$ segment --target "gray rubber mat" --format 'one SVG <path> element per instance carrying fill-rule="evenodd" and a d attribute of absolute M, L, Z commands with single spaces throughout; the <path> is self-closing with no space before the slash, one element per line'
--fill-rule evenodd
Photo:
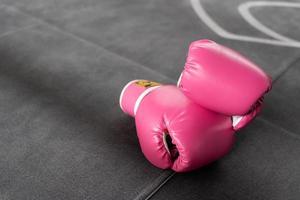
<path fill-rule="evenodd" d="M 0 176 L 0 199 L 189 199 L 300 199 L 300 144 L 299 129 L 300 41 L 299 33 L 300 15 L 300 5 L 299 1 L 185 0 L 168 1 L 164 0 L 109 0 L 0 0 Z M 232 152 L 227 156 L 209 166 L 190 173 L 176 174 L 168 170 L 161 170 L 152 166 L 141 153 L 135 131 L 134 120 L 122 113 L 118 104 L 118 98 L 123 85 L 134 78 L 149 79 L 166 83 L 175 83 L 183 67 L 189 42 L 204 38 L 208 38 L 235 49 L 250 58 L 270 74 L 275 81 L 271 93 L 267 95 L 263 113 L 248 127 L 237 134 L 237 142 Z"/>

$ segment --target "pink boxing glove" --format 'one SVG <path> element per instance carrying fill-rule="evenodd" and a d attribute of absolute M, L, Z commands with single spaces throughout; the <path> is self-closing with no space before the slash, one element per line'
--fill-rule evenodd
<path fill-rule="evenodd" d="M 176 86 L 168 85 L 163 86 L 158 83 L 145 80 L 135 80 L 128 83 L 124 88 L 120 96 L 120 106 L 123 111 L 135 118 L 137 133 L 141 148 L 146 158 L 154 165 L 163 169 L 170 168 L 178 172 L 189 171 L 210 163 L 227 154 L 230 150 L 235 140 L 234 131 L 232 125 L 231 117 L 216 113 L 206 109 L 198 105 L 183 94 Z"/>
<path fill-rule="evenodd" d="M 228 48 L 209 40 L 201 40 L 191 43 L 184 69 L 178 81 L 178 87 L 190 98 L 199 105 L 216 112 L 231 116 L 233 120 L 234 129 L 237 130 L 243 127 L 253 119 L 261 110 L 264 94 L 271 89 L 271 78 L 262 70 L 256 65 L 238 53 Z"/>

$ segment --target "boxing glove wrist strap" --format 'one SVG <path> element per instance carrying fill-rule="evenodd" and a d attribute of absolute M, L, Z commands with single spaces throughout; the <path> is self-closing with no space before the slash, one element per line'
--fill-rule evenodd
<path fill-rule="evenodd" d="M 140 95 L 137 99 L 134 106 L 134 115 L 136 115 L 138 108 L 144 97 L 154 90 L 160 87 L 161 86 L 153 86 L 155 87 L 151 87 L 142 92 Z"/>

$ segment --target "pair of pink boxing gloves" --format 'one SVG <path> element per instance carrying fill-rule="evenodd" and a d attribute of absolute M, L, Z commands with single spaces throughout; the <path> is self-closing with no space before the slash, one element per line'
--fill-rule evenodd
<path fill-rule="evenodd" d="M 180 172 L 190 171 L 210 163 L 220 158 L 229 152 L 235 142 L 235 132 L 249 123 L 261 110 L 264 94 L 271 89 L 271 78 L 260 68 L 238 53 L 228 48 L 209 40 L 200 40 L 194 42 L 190 45 L 184 69 L 178 81 L 177 87 L 172 85 L 162 85 L 155 82 L 144 80 L 135 80 L 130 82 L 124 87 L 120 96 L 120 106 L 123 111 L 135 118 L 138 137 L 142 151 L 147 159 L 154 165 L 163 169 L 170 168 L 175 171 Z"/>

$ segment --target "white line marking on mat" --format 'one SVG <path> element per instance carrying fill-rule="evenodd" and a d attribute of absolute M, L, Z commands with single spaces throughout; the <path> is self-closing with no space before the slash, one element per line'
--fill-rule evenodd
<path fill-rule="evenodd" d="M 190 0 L 192 6 L 196 13 L 203 22 L 218 35 L 224 38 L 235 40 L 251 42 L 260 43 L 279 46 L 284 46 L 300 48 L 300 42 L 282 35 L 267 27 L 261 23 L 255 18 L 250 14 L 249 9 L 252 7 L 261 7 L 265 6 L 274 7 L 274 6 L 279 7 L 287 7 L 300 8 L 300 3 L 284 2 L 278 1 L 274 2 L 260 1 L 256 1 L 246 2 L 242 4 L 238 7 L 239 11 L 242 16 L 247 22 L 258 30 L 269 36 L 273 37 L 274 39 L 263 38 L 243 35 L 232 33 L 228 31 L 223 28 L 210 17 L 201 4 L 200 0 Z"/>

